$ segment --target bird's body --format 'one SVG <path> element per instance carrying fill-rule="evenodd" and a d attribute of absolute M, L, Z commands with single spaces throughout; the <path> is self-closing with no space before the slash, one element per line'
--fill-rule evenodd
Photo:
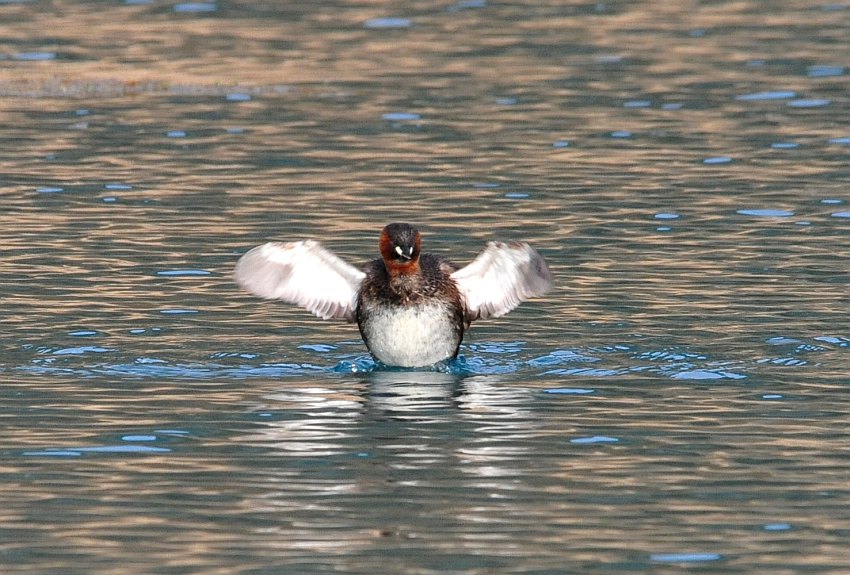
<path fill-rule="evenodd" d="M 429 254 L 424 254 L 420 257 L 418 273 L 390 275 L 382 259 L 374 260 L 366 266 L 366 276 L 358 295 L 356 318 L 362 336 L 371 353 L 383 363 L 396 366 L 419 366 L 430 365 L 456 356 L 465 331 L 469 326 L 457 287 L 445 272 L 454 270 L 454 266 Z"/>

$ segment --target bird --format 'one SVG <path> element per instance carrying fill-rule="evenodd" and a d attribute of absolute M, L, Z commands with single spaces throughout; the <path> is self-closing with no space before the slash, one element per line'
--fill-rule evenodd
<path fill-rule="evenodd" d="M 244 290 L 260 298 L 281 300 L 302 307 L 323 319 L 342 319 L 356 323 L 367 349 L 379 365 L 406 368 L 428 367 L 456 358 L 465 333 L 473 321 L 502 316 L 526 300 L 546 293 L 552 288 L 552 276 L 544 258 L 526 242 L 491 241 L 467 266 L 459 267 L 448 259 L 421 251 L 421 234 L 415 226 L 407 223 L 391 223 L 382 229 L 378 244 L 380 256 L 359 269 L 346 262 L 316 240 L 265 243 L 248 251 L 238 260 L 234 273 L 235 282 Z"/>

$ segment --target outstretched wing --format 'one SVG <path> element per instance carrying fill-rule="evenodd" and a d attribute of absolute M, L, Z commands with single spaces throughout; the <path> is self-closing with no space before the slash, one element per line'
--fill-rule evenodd
<path fill-rule="evenodd" d="M 322 319 L 339 318 L 353 320 L 358 290 L 365 274 L 347 263 L 314 240 L 287 243 L 271 242 L 254 248 L 242 256 L 236 266 L 234 276 L 237 283 L 248 292 L 263 298 L 278 299 L 301 306 Z"/>
<path fill-rule="evenodd" d="M 526 243 L 489 242 L 486 248 L 469 264 L 451 274 L 465 300 L 469 321 L 504 315 L 516 307 L 526 299 L 544 294 L 552 287 L 551 275 L 543 257 Z"/>

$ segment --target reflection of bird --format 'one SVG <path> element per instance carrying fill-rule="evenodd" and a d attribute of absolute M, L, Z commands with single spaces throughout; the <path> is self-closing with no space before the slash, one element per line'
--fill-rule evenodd
<path fill-rule="evenodd" d="M 245 290 L 263 298 L 278 299 L 302 306 L 323 319 L 342 318 L 357 322 L 367 348 L 377 361 L 389 366 L 412 367 L 428 366 L 456 356 L 465 331 L 473 320 L 504 315 L 528 298 L 544 294 L 552 287 L 551 275 L 543 258 L 526 243 L 491 242 L 471 263 L 460 269 L 448 260 L 420 251 L 421 238 L 417 229 L 409 224 L 393 223 L 383 229 L 379 243 L 381 258 L 371 261 L 360 271 L 314 241 L 262 244 L 243 255 L 236 266 L 235 279 Z"/>

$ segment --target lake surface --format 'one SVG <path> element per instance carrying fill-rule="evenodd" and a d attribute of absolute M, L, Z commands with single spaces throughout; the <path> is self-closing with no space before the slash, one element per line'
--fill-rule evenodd
<path fill-rule="evenodd" d="M 0 458 L 0 571 L 44 574 L 563 573 L 847 573 L 850 568 L 850 117 L 848 94 L 850 4 L 795 1 L 681 2 L 225 2 L 0 2 L 0 303 Z M 322 321 L 288 305 L 257 300 L 237 290 L 230 277 L 238 256 L 262 241 L 317 238 L 353 264 L 375 257 L 378 231 L 392 220 L 418 224 L 427 249 L 466 263 L 490 240 L 527 239 L 548 259 L 557 288 L 498 320 L 480 322 L 467 336 L 458 363 L 447 373 L 375 370 L 354 326 Z"/>

